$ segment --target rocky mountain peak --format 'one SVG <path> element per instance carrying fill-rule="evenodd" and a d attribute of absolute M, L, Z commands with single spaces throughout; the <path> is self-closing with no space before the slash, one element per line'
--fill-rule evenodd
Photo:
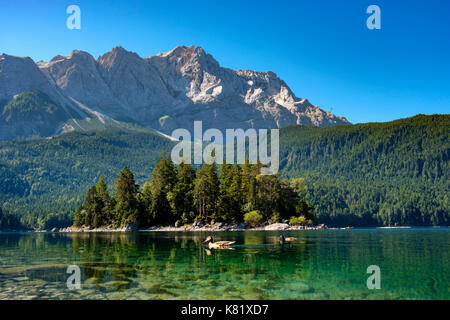
<path fill-rule="evenodd" d="M 110 51 L 99 57 L 97 61 L 104 69 L 109 69 L 116 65 L 123 63 L 132 63 L 142 59 L 136 53 L 125 50 L 123 47 L 119 46 L 114 48 Z"/>
<path fill-rule="evenodd" d="M 155 56 L 145 58 L 151 62 L 166 67 L 170 65 L 178 72 L 185 74 L 188 74 L 194 72 L 199 72 L 201 69 L 211 73 L 218 70 L 220 67 L 219 63 L 216 61 L 212 55 L 206 53 L 202 47 L 186 46 L 179 46 L 166 53 L 160 53 Z"/>
<path fill-rule="evenodd" d="M 34 62 L 30 57 L 26 56 L 27 57 L 14 56 L 3 53 L 0 57 L 0 61 L 2 61 L 2 65 L 6 67 L 7 66 L 12 67 L 22 65 L 33 66 Z"/>
<path fill-rule="evenodd" d="M 91 54 L 87 52 L 79 50 L 73 50 L 69 56 L 68 55 L 67 59 L 71 59 L 82 60 L 82 59 L 87 60 L 95 60 Z"/>
<path fill-rule="evenodd" d="M 26 91 L 35 90 L 39 90 L 44 92 L 51 91 L 47 94 L 52 98 L 57 99 L 57 94 L 52 86 L 48 81 L 44 75 L 40 72 L 38 67 L 30 57 L 20 57 L 3 54 L 0 58 L 0 100 L 11 100 L 16 95 Z"/>
<path fill-rule="evenodd" d="M 167 134 L 178 128 L 191 129 L 194 121 L 199 120 L 203 121 L 204 129 L 211 127 L 220 129 L 233 128 L 274 128 L 294 124 L 312 124 L 316 126 L 326 126 L 349 123 L 346 119 L 325 111 L 296 96 L 285 82 L 271 71 L 234 70 L 222 67 L 216 60 L 201 47 L 189 46 L 179 46 L 167 52 L 144 58 L 121 47 L 116 47 L 95 60 L 89 53 L 76 49 L 68 56 L 57 55 L 48 62 L 40 62 L 36 64 L 29 58 L 14 57 L 3 54 L 0 58 L 0 100 L 9 101 L 17 94 L 27 91 L 41 91 L 57 104 L 66 105 L 84 115 L 94 115 L 100 119 L 106 116 L 113 119 L 130 121 L 153 128 Z"/>

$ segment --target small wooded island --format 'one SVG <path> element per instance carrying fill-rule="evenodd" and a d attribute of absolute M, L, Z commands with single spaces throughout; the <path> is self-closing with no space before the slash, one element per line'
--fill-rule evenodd
<path fill-rule="evenodd" d="M 103 174 L 95 186 L 90 187 L 85 197 L 84 202 L 77 210 L 74 217 L 74 228 L 119 228 L 130 225 L 141 228 L 156 226 L 177 226 L 195 224 L 231 223 L 238 224 L 243 222 L 249 226 L 256 227 L 269 221 L 273 223 L 289 220 L 290 225 L 312 225 L 317 222 L 313 214 L 313 208 L 304 199 L 305 187 L 301 178 L 288 180 L 280 178 L 276 175 L 260 175 L 261 163 L 250 164 L 248 160 L 242 165 L 221 164 L 220 171 L 216 164 L 205 164 L 196 170 L 189 164 L 174 165 L 170 158 L 164 156 L 156 165 L 153 171 L 151 180 L 145 183 L 141 191 L 136 183 L 132 172 L 125 165 L 114 184 L 115 190 L 114 197 L 109 194 Z"/>

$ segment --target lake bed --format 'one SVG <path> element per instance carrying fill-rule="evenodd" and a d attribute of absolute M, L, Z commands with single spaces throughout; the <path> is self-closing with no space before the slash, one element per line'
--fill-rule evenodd
<path fill-rule="evenodd" d="M 68 233 L 0 233 L 0 299 L 355 299 L 449 299 L 450 250 L 450 230 L 446 228 L 413 228 L 405 229 L 300 230 L 266 231 L 202 232 L 160 232 Z M 368 289 L 366 282 L 368 277 L 367 268 L 372 265 L 379 266 L 381 275 L 381 289 Z M 226 240 L 237 241 L 230 249 L 218 250 L 207 250 L 202 241 L 211 234 L 215 241 Z M 66 271 L 69 266 L 78 266 L 80 271 L 80 289 L 68 289 L 66 280 L 72 275 Z M 298 238 L 293 243 L 281 245 L 278 240 L 280 234 Z"/>

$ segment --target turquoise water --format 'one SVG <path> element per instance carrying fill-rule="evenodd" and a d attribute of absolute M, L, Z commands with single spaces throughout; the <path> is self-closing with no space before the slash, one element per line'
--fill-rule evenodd
<path fill-rule="evenodd" d="M 63 234 L 55 233 L 0 233 L 0 299 L 449 299 L 450 247 L 450 228 L 426 228 L 420 229 L 387 230 L 377 229 L 295 231 L 281 232 L 286 236 L 294 236 L 299 239 L 292 244 L 282 246 L 278 242 L 279 232 L 264 232 L 260 231 L 199 233 L 188 232 L 90 233 Z M 234 240 L 237 244 L 228 250 L 206 250 L 201 241 L 212 234 L 215 240 Z M 71 275 L 66 273 L 68 265 L 79 265 L 81 272 L 81 289 L 69 290 L 65 281 Z M 381 272 L 381 289 L 368 290 L 366 283 L 369 276 L 366 272 L 369 265 L 379 265 Z"/>

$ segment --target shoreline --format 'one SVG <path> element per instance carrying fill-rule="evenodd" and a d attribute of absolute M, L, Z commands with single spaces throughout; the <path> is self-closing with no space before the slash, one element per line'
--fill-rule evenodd
<path fill-rule="evenodd" d="M 278 223 L 255 227 L 252 227 L 242 224 L 237 225 L 221 223 L 217 223 L 212 225 L 197 225 L 181 226 L 177 227 L 173 226 L 158 226 L 142 228 L 137 228 L 133 226 L 126 226 L 118 228 L 112 227 L 105 227 L 95 228 L 83 227 L 79 228 L 75 227 L 60 228 L 56 228 L 45 230 L 0 230 L 0 233 L 4 232 L 15 233 L 73 233 L 96 232 L 210 232 L 214 231 L 218 232 L 237 231 L 269 231 L 312 230 L 325 230 L 329 228 L 323 224 L 312 226 L 295 226 L 284 223 Z"/>
<path fill-rule="evenodd" d="M 74 227 L 57 228 L 42 230 L 14 230 L 10 229 L 0 230 L 0 234 L 3 233 L 87 233 L 102 232 L 106 233 L 115 232 L 211 232 L 256 231 L 298 231 L 302 230 L 306 231 L 315 230 L 351 230 L 356 228 L 350 227 L 329 227 L 324 224 L 322 224 L 311 226 L 295 226 L 284 223 L 277 223 L 255 227 L 245 226 L 242 224 L 238 225 L 224 224 L 217 223 L 213 225 L 192 226 L 194 225 L 174 227 L 176 226 L 156 226 L 144 228 L 136 228 L 132 226 L 126 226 L 118 228 L 110 227 L 91 228 L 87 227 L 78 228 Z M 392 230 L 400 230 L 420 228 L 450 228 L 450 226 L 399 226 L 395 227 L 366 227 L 371 229 Z"/>
<path fill-rule="evenodd" d="M 286 223 L 278 223 L 255 227 L 252 227 L 242 224 L 237 225 L 221 223 L 217 223 L 212 225 L 203 225 L 173 226 L 158 226 L 143 228 L 135 228 L 132 226 L 126 226 L 119 228 L 75 228 L 74 227 L 62 228 L 57 231 L 61 233 L 80 232 L 210 232 L 214 231 L 218 232 L 237 231 L 270 231 L 293 230 L 323 230 L 328 228 L 324 224 L 313 226 L 293 226 Z"/>

